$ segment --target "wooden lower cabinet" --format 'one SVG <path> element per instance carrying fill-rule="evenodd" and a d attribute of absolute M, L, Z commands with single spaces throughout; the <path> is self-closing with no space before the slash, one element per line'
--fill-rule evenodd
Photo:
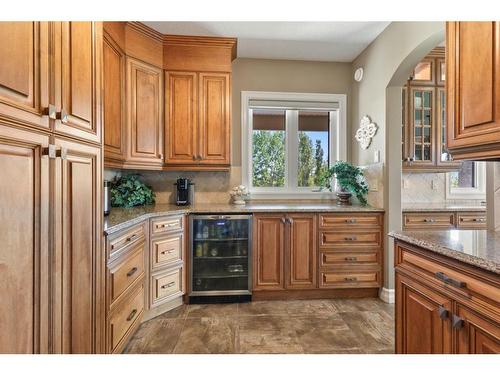
<path fill-rule="evenodd" d="M 497 275 L 465 265 L 428 251 L 396 240 L 395 247 L 396 293 L 396 353 L 404 354 L 500 354 L 500 280 Z M 448 282 L 443 281 L 442 275 L 446 275 Z M 448 280 L 454 280 L 452 285 Z"/>
<path fill-rule="evenodd" d="M 455 229 L 486 229 L 487 225 L 486 215 L 486 211 L 443 211 L 437 212 L 433 211 L 429 212 L 415 211 L 403 211 L 403 230 L 432 230 Z"/>

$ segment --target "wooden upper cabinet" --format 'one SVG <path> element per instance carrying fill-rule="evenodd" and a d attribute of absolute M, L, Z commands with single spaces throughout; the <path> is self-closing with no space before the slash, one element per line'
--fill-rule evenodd
<path fill-rule="evenodd" d="M 57 111 L 55 126 L 55 131 L 65 135 L 93 142 L 100 142 L 101 138 L 100 115 L 101 75 L 102 27 L 102 22 L 54 22 L 54 62 L 55 72 L 54 87 L 55 103 Z"/>
<path fill-rule="evenodd" d="M 160 69 L 135 59 L 127 57 L 127 124 L 129 137 L 128 156 L 127 161 L 136 164 L 140 167 L 161 167 L 163 160 L 163 85 L 162 69 Z"/>
<path fill-rule="evenodd" d="M 230 99 L 230 74 L 199 73 L 199 128 L 200 146 L 199 155 L 201 164 L 229 166 L 230 162 L 231 118 Z"/>
<path fill-rule="evenodd" d="M 193 72 L 167 72 L 165 74 L 166 98 L 165 102 L 166 114 L 165 161 L 167 165 L 188 164 L 197 163 L 199 157 L 198 152 L 198 116 L 197 118 L 198 79 L 197 74 Z"/>
<path fill-rule="evenodd" d="M 101 151 L 99 147 L 95 147 L 55 138 L 55 146 L 61 150 L 63 156 L 55 159 L 54 182 L 55 201 L 53 205 L 55 212 L 54 284 L 53 349 L 55 353 L 92 353 L 99 352 L 99 334 L 103 328 L 104 317 L 101 313 L 103 306 L 102 276 L 104 263 L 101 249 L 102 233 L 101 185 L 102 177 Z"/>
<path fill-rule="evenodd" d="M 447 22 L 447 63 L 446 70 L 448 122 L 448 146 L 455 159 L 500 159 L 500 22 Z"/>
<path fill-rule="evenodd" d="M 13 120 L 24 124 L 49 129 L 49 118 L 46 114 L 49 106 L 49 22 L 0 22 L 0 56 L 2 57 L 0 65 L 0 119 Z"/>
<path fill-rule="evenodd" d="M 41 155 L 49 142 L 49 136 L 10 127 L 0 124 L 0 168 L 2 175 L 0 182 L 0 236 L 2 243 L 0 250 L 0 332 L 0 353 L 25 353 L 48 353 L 48 242 L 49 162 L 48 157 Z"/>
<path fill-rule="evenodd" d="M 428 288 L 417 282 L 399 274 L 396 274 L 396 353 L 401 354 L 451 354 L 452 346 L 451 315 L 452 304 L 452 300 Z"/>
<path fill-rule="evenodd" d="M 285 286 L 284 281 L 285 232 L 285 219 L 283 215 L 254 215 L 253 223 L 254 223 L 254 237 L 253 273 L 254 277 L 253 286 L 253 290 L 283 290 Z"/>
<path fill-rule="evenodd" d="M 317 219 L 315 214 L 289 214 L 286 219 L 288 224 L 288 243 L 285 269 L 286 277 L 286 289 L 313 289 L 317 287 Z"/>
<path fill-rule="evenodd" d="M 122 161 L 125 157 L 126 132 L 125 127 L 125 57 L 119 46 L 105 33 L 103 43 L 103 115 L 104 137 L 104 153 L 105 163 L 108 159 Z"/>

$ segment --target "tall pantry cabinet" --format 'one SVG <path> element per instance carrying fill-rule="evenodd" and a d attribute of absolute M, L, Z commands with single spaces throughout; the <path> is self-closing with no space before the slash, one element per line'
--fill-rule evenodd
<path fill-rule="evenodd" d="M 102 295 L 103 262 L 101 258 L 102 226 L 101 217 L 102 152 L 101 135 L 101 75 L 102 27 L 101 22 L 0 22 L 0 123 L 0 236 L 2 243 L 0 250 L 0 317 L 0 353 L 94 353 L 102 351 L 103 339 Z"/>

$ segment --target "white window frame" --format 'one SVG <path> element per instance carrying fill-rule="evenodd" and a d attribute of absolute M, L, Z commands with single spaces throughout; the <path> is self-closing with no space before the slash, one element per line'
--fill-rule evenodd
<path fill-rule="evenodd" d="M 446 200 L 463 199 L 486 199 L 486 181 L 485 162 L 475 162 L 475 188 L 453 188 L 451 182 L 451 173 L 446 174 Z"/>
<path fill-rule="evenodd" d="M 290 199 L 297 198 L 320 199 L 331 199 L 331 193 L 318 191 L 317 187 L 297 187 L 297 173 L 287 174 L 285 181 L 285 187 L 253 187 L 251 175 L 252 171 L 252 117 L 250 113 L 251 109 L 249 104 L 251 100 L 295 101 L 306 102 L 311 102 L 313 108 L 314 102 L 334 102 L 338 104 L 336 125 L 331 117 L 329 133 L 329 163 L 339 160 L 346 160 L 347 152 L 347 95 L 340 94 L 297 93 L 283 92 L 241 91 L 241 122 L 242 126 L 241 141 L 242 148 L 241 152 L 242 160 L 242 184 L 248 187 L 252 199 L 264 199 L 279 198 Z M 285 148 L 287 155 L 285 167 L 288 172 L 287 161 L 298 159 L 298 142 L 291 142 L 287 135 Z M 287 117 L 287 123 L 296 125 L 298 121 L 289 121 Z M 294 116 L 294 113 L 287 112 L 287 116 Z M 298 134 L 292 130 L 293 134 Z"/>

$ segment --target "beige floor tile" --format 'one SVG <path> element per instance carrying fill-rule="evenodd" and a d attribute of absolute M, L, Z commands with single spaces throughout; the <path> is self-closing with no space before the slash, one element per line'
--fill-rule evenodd
<path fill-rule="evenodd" d="M 187 306 L 186 311 L 187 318 L 203 318 L 207 317 L 222 318 L 237 316 L 238 314 L 238 304 L 231 304 L 195 304 Z"/>

